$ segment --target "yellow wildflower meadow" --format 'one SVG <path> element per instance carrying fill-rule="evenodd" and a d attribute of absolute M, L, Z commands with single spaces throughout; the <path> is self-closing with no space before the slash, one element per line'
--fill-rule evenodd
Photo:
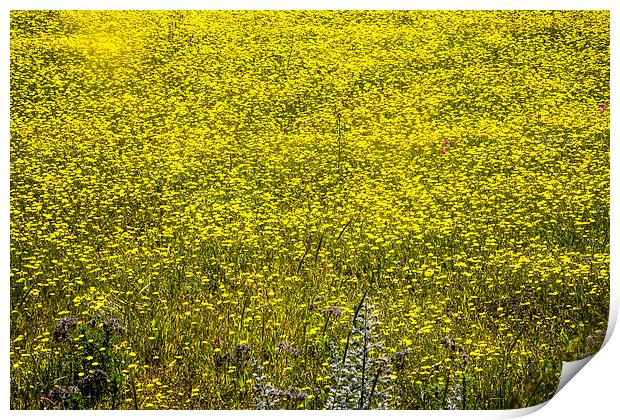
<path fill-rule="evenodd" d="M 526 407 L 548 400 L 556 389 L 561 363 L 595 353 L 601 345 L 607 325 L 609 298 L 609 12 L 596 11 L 12 11 L 11 16 L 10 87 L 11 407 L 17 409 L 230 409 L 285 408 L 500 409 Z"/>

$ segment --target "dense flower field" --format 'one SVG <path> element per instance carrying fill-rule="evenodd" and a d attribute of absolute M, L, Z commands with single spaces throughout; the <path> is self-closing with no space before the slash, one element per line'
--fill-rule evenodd
<path fill-rule="evenodd" d="M 247 12 L 13 11 L 11 17 L 10 223 L 11 227 L 11 407 L 18 409 L 69 408 L 211 409 L 288 408 L 498 409 L 531 406 L 550 399 L 556 388 L 562 362 L 593 354 L 601 345 L 607 325 L 609 289 L 609 15 L 608 11 L 544 12 L 445 11 Z"/>

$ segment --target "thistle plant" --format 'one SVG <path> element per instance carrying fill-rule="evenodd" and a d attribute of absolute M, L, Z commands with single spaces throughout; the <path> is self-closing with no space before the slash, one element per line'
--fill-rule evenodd
<path fill-rule="evenodd" d="M 297 404 L 304 401 L 308 398 L 308 394 L 294 387 L 289 388 L 285 390 L 275 387 L 265 373 L 263 366 L 253 359 L 254 370 L 253 374 L 254 382 L 255 408 L 261 410 L 269 409 L 292 408 Z"/>
<path fill-rule="evenodd" d="M 458 370 L 462 372 L 460 379 L 455 378 L 455 383 L 450 387 L 450 375 L 448 378 L 444 391 L 444 404 L 445 408 L 452 410 L 460 408 L 465 409 L 466 401 L 466 393 L 467 389 L 466 384 L 466 371 L 470 357 L 461 345 L 458 345 L 456 339 L 446 336 L 439 341 L 445 349 L 449 352 L 449 357 L 455 364 Z"/>
<path fill-rule="evenodd" d="M 379 353 L 385 342 L 380 341 L 378 316 L 373 307 L 366 302 L 367 295 L 365 293 L 355 312 L 349 336 L 341 359 L 336 349 L 332 349 L 332 360 L 330 364 L 332 372 L 332 386 L 326 409 L 359 409 L 388 408 L 388 402 L 391 398 L 390 392 L 391 380 L 388 363 L 388 359 Z"/>
<path fill-rule="evenodd" d="M 279 401 L 277 397 L 277 388 L 273 386 L 267 375 L 264 372 L 264 368 L 254 360 L 254 370 L 253 375 L 254 379 L 255 403 L 255 407 L 260 410 L 269 409 L 273 409 L 274 407 Z"/>
<path fill-rule="evenodd" d="M 449 410 L 456 410 L 463 407 L 464 395 L 465 390 L 462 382 L 456 382 L 453 386 L 449 388 L 445 398 L 445 408 Z"/>

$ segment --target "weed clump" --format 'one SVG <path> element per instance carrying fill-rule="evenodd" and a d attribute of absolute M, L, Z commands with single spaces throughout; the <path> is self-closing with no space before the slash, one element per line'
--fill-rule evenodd
<path fill-rule="evenodd" d="M 72 409 L 95 408 L 108 401 L 110 409 L 117 408 L 120 403 L 121 371 L 124 364 L 114 348 L 115 341 L 127 332 L 122 321 L 117 318 L 112 318 L 103 322 L 93 319 L 81 325 L 74 317 L 64 317 L 59 320 L 52 333 L 53 338 L 60 344 L 64 343 L 64 353 L 59 355 L 60 360 L 53 366 L 59 367 L 55 371 L 47 373 L 51 377 L 56 377 L 53 382 L 62 381 L 66 383 L 57 385 L 49 392 L 49 400 L 60 408 Z"/>

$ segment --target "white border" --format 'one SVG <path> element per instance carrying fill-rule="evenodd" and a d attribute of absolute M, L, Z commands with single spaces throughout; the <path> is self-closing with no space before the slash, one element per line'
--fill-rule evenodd
<path fill-rule="evenodd" d="M 0 288 L 0 309 L 3 321 L 0 325 L 0 337 L 3 347 L 0 357 L 0 370 L 2 377 L 0 384 L 0 413 L 11 417 L 38 418 L 42 416 L 54 418 L 76 418 L 84 416 L 85 412 L 73 412 L 9 411 L 9 290 L 9 76 L 9 11 L 13 9 L 187 9 L 424 9 L 451 9 L 462 10 L 471 9 L 512 10 L 555 9 L 598 9 L 611 10 L 612 34 L 612 46 L 611 103 L 612 123 L 617 120 L 618 110 L 613 106 L 618 88 L 614 70 L 617 60 L 613 49 L 617 44 L 616 15 L 617 7 L 614 2 L 601 0 L 587 1 L 463 1 L 434 0 L 430 1 L 397 1 L 393 0 L 371 1 L 316 0 L 312 1 L 287 0 L 261 1 L 218 0 L 203 2 L 186 0 L 168 1 L 155 0 L 145 1 L 130 0 L 120 1 L 67 0 L 63 1 L 8 0 L 1 3 L 0 32 L 4 53 L 1 57 L 1 76 L 4 83 L 0 87 L 0 101 L 3 117 L 0 121 L 3 135 L 0 150 L 0 189 L 2 198 L 0 202 L 0 264 L 3 282 Z M 315 414 L 332 418 L 345 418 L 354 415 L 362 418 L 379 417 L 402 418 L 413 416 L 417 418 L 465 418 L 474 419 L 511 418 L 530 413 L 531 419 L 582 419 L 586 417 L 605 419 L 615 418 L 618 412 L 617 395 L 618 381 L 620 377 L 620 343 L 616 335 L 608 334 L 606 346 L 555 396 L 545 406 L 521 410 L 496 411 L 440 412 L 436 411 L 396 412 L 323 412 Z M 128 411 L 118 412 L 94 411 L 87 414 L 99 418 L 122 415 L 132 418 L 163 418 L 184 416 L 203 419 L 209 417 L 236 419 L 249 416 L 256 418 L 306 418 L 316 413 L 307 411 L 293 412 L 223 411 L 212 412 L 196 411 L 167 412 L 163 411 L 135 412 Z M 611 250 L 611 302 L 610 331 L 616 323 L 618 311 L 618 282 L 614 277 L 619 270 L 614 239 L 618 237 L 618 227 L 612 215 L 611 228 L 612 245 Z M 618 182 L 616 159 L 617 136 L 614 127 L 611 142 L 611 215 L 617 214 L 620 210 L 616 193 Z"/>

